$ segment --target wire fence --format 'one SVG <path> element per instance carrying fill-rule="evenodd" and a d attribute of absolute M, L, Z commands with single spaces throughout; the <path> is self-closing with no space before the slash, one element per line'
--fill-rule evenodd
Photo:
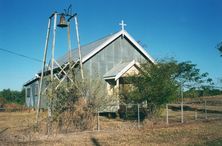
<path fill-rule="evenodd" d="M 71 132 L 94 131 L 106 131 L 125 130 L 139 128 L 147 128 L 146 122 L 149 122 L 149 112 L 147 109 L 147 105 L 141 104 L 116 104 L 114 105 L 106 105 L 101 108 L 98 108 L 96 112 L 93 113 L 93 118 L 91 118 L 91 124 L 90 128 L 82 129 L 72 129 L 68 128 L 63 125 L 62 127 L 66 129 L 67 132 Z M 216 100 L 204 99 L 197 101 L 192 101 L 180 103 L 175 103 L 167 104 L 164 111 L 162 115 L 158 120 L 157 125 L 160 124 L 163 126 L 178 123 L 186 123 L 194 121 L 211 120 L 218 119 L 222 119 L 222 100 Z M 29 109 L 20 109 L 8 110 L 1 108 L 0 111 L 21 112 L 26 112 L 31 110 Z M 38 123 L 45 125 L 47 124 L 47 118 L 45 118 Z M 82 124 L 86 120 L 80 117 L 78 123 Z M 47 113 L 44 114 L 47 115 Z M 77 117 L 72 117 L 75 118 Z"/>
<path fill-rule="evenodd" d="M 187 123 L 197 121 L 222 119 L 222 100 L 220 99 L 203 99 L 199 100 L 190 100 L 189 102 L 175 103 L 166 104 L 166 107 L 162 116 L 158 119 L 160 124 L 162 124 L 161 120 L 165 120 L 167 125 L 171 124 L 180 123 Z M 114 122 L 113 127 L 120 128 L 142 128 L 144 125 L 144 120 L 148 118 L 149 117 L 149 113 L 147 110 L 146 106 L 145 106 L 141 104 L 122 104 L 124 105 L 119 105 L 118 115 L 119 119 L 112 120 L 113 124 Z M 103 123 L 107 124 L 109 122 L 103 117 L 105 113 L 99 113 L 98 116 L 98 121 L 100 122 L 98 125 L 98 130 L 102 129 L 103 130 L 108 128 L 101 123 Z M 105 116 L 108 117 L 110 116 Z"/>
<path fill-rule="evenodd" d="M 120 105 L 110 105 L 104 106 L 106 107 L 101 110 L 98 110 L 96 116 L 97 114 L 97 129 L 98 131 L 103 130 L 113 130 L 124 129 L 141 128 L 143 125 L 143 120 L 145 119 L 146 115 L 146 111 L 144 110 L 144 106 L 141 104 L 122 104 Z M 119 109 L 115 112 L 109 112 L 110 110 L 108 109 L 112 109 L 114 108 Z M 108 111 L 106 112 L 103 111 Z"/>
<path fill-rule="evenodd" d="M 196 101 L 184 102 L 172 104 L 167 104 L 166 107 L 166 124 L 177 123 L 179 122 L 182 123 L 200 120 L 207 120 L 222 119 L 222 100 L 218 100 L 204 99 L 205 100 Z"/>

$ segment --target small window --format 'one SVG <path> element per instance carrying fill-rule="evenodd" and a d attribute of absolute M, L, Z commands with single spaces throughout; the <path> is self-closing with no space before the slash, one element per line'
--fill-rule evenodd
<path fill-rule="evenodd" d="M 26 96 L 29 97 L 30 97 L 31 92 L 30 94 L 30 88 L 27 88 L 26 91 Z"/>
<path fill-rule="evenodd" d="M 35 96 L 38 96 L 38 84 L 35 84 Z"/>

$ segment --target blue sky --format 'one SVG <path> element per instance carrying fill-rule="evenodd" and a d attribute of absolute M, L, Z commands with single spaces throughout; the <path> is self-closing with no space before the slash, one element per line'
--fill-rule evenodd
<path fill-rule="evenodd" d="M 217 84 L 218 78 L 222 77 L 222 57 L 219 57 L 219 53 L 215 47 L 222 39 L 222 0 L 121 0 L 111 0 L 107 1 L 103 0 L 16 0 L 0 0 L 0 48 L 6 49 L 42 60 L 48 18 L 51 13 L 55 11 L 61 12 L 65 8 L 72 4 L 74 11 L 78 13 L 80 37 L 81 45 L 93 41 L 113 32 L 120 30 L 119 21 L 124 20 L 127 24 L 126 30 L 137 40 L 140 40 L 145 46 L 148 53 L 156 59 L 168 57 L 173 57 L 180 61 L 186 61 L 190 60 L 200 68 L 202 72 L 208 72 Z M 34 76 L 36 72 L 41 69 L 41 63 L 33 61 L 17 56 L 0 51 L 0 90 L 7 88 L 15 90 L 21 90 L 23 84 Z M 67 45 L 66 30 L 57 29 L 56 52 L 56 57 L 62 56 L 67 49 Z M 73 30 L 72 39 L 72 46 L 74 49 L 77 45 Z"/>

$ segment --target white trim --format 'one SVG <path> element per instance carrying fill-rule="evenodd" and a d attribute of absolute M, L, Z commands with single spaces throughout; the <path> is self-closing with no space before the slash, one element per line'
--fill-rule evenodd
<path fill-rule="evenodd" d="M 83 63 L 93 56 L 94 55 L 100 51 L 106 46 L 121 35 L 122 35 L 128 38 L 139 50 L 139 51 L 153 63 L 156 64 L 155 60 L 137 43 L 125 30 L 122 30 L 120 31 L 111 37 L 109 39 L 99 46 L 92 51 L 90 53 L 83 57 L 82 62 Z"/>
<path fill-rule="evenodd" d="M 133 66 L 136 65 L 138 67 L 140 67 L 140 64 L 134 60 L 132 61 L 125 67 L 115 76 L 104 77 L 105 80 L 114 79 L 116 81 L 125 73 Z"/>
<path fill-rule="evenodd" d="M 105 80 L 114 79 L 115 79 L 115 76 L 111 77 L 104 77 Z"/>
<path fill-rule="evenodd" d="M 125 30 L 123 30 L 119 31 L 119 32 L 115 34 L 102 44 L 86 55 L 82 58 L 82 63 L 85 63 L 87 60 L 100 51 L 106 46 L 121 35 L 122 35 L 128 38 L 139 50 L 139 52 L 140 50 L 142 54 L 153 63 L 156 64 L 155 60 L 137 43 Z M 29 85 L 29 83 L 38 78 L 35 76 L 36 77 L 26 82 L 23 86 L 28 85 Z M 76 62 L 77 63 L 79 62 L 79 58 Z"/>
<path fill-rule="evenodd" d="M 110 43 L 118 37 L 123 34 L 123 31 L 120 31 L 114 35 L 102 44 L 96 48 L 88 54 L 87 55 L 83 57 L 82 62 L 83 63 L 93 56 L 94 55 L 101 50 Z"/>
<path fill-rule="evenodd" d="M 117 80 L 125 73 L 133 66 L 139 64 L 134 60 L 132 61 L 118 73 L 115 77 L 115 82 Z"/>
<path fill-rule="evenodd" d="M 143 54 L 153 63 L 156 64 L 155 60 L 143 49 L 141 45 L 134 40 L 133 37 L 132 37 L 125 31 L 123 31 L 124 36 L 125 36 L 139 49 L 142 53 Z"/>

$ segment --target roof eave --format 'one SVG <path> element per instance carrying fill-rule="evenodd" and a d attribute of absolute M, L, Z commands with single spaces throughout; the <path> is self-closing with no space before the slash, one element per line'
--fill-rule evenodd
<path fill-rule="evenodd" d="M 83 57 L 82 59 L 82 63 L 86 62 L 86 61 L 97 53 L 102 49 L 112 42 L 114 40 L 119 37 L 119 36 L 123 34 L 123 31 L 122 30 L 120 31 L 119 32 L 115 34 L 102 44 L 96 48 L 88 54 Z"/>
<path fill-rule="evenodd" d="M 39 77 L 36 77 L 28 81 L 24 84 L 23 85 L 23 86 L 27 86 L 40 79 Z"/>
<path fill-rule="evenodd" d="M 140 66 L 140 64 L 134 60 L 132 61 L 121 70 L 115 75 L 110 76 L 106 76 L 102 77 L 106 80 L 113 79 L 116 81 L 124 74 L 133 66 L 141 67 Z"/>
<path fill-rule="evenodd" d="M 155 60 L 153 60 L 155 59 L 151 57 L 140 44 L 136 41 L 135 42 L 135 38 L 134 40 L 133 38 L 127 31 L 123 30 L 123 35 L 127 37 L 139 50 L 147 59 L 151 61 L 151 63 L 156 64 L 157 64 Z"/>
<path fill-rule="evenodd" d="M 128 34 L 127 31 L 123 30 L 119 31 L 119 32 L 115 34 L 102 44 L 96 48 L 88 54 L 87 55 L 83 57 L 82 62 L 83 63 L 85 62 L 93 56 L 100 51 L 105 47 L 116 39 L 120 36 L 122 35 L 127 37 L 127 39 L 129 39 L 139 50 L 151 63 L 156 64 L 157 64 L 153 58 L 144 50 L 146 49 L 143 49 L 143 47 L 133 39 L 133 37 Z"/>

